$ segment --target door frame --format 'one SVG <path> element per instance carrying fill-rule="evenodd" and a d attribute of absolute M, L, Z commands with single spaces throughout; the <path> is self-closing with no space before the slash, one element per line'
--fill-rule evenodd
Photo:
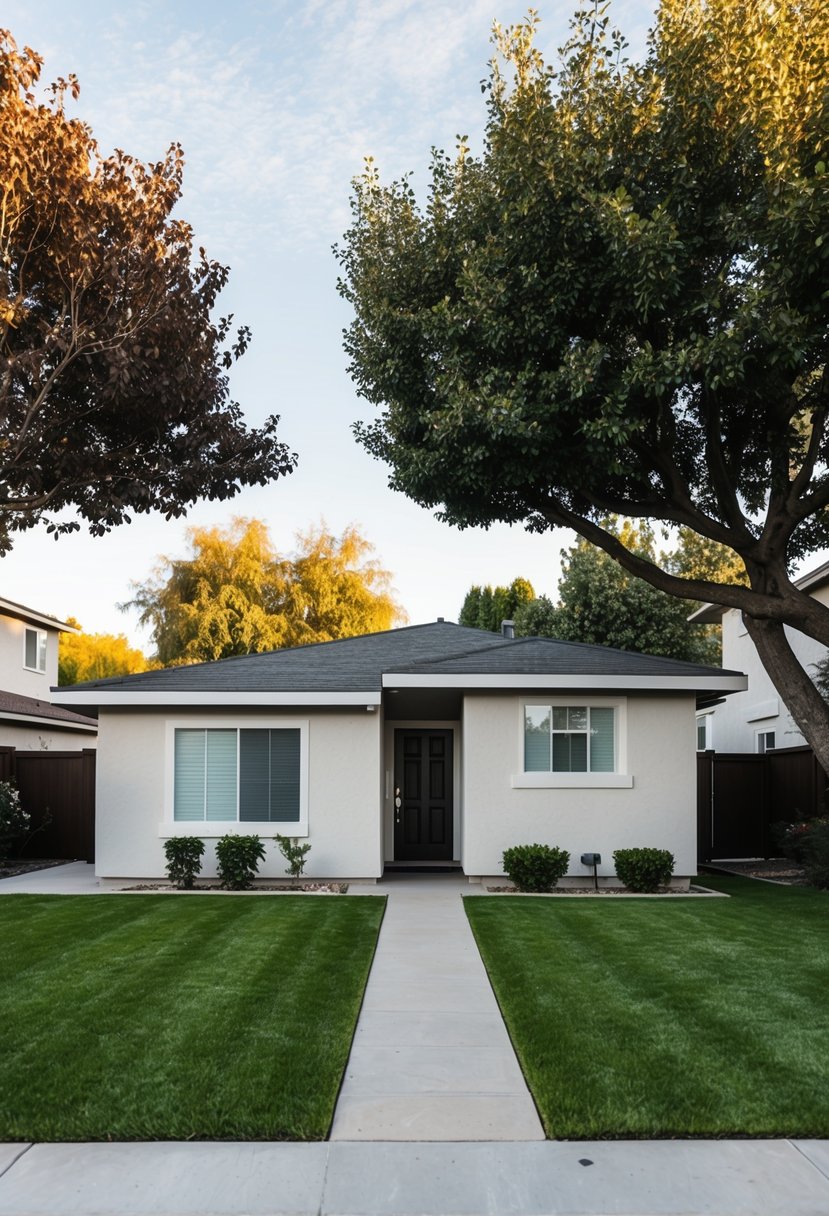
<path fill-rule="evenodd" d="M 386 719 L 384 723 L 383 752 L 383 863 L 394 863 L 394 804 L 395 732 L 399 730 L 447 730 L 452 732 L 453 776 L 453 861 L 460 863 L 462 852 L 462 827 L 461 804 L 462 776 L 461 723 L 457 720 L 402 720 Z"/>

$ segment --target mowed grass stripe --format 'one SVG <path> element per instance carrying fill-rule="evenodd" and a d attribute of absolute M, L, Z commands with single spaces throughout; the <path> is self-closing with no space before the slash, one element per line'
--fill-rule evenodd
<path fill-rule="evenodd" d="M 467 899 L 466 910 L 523 1067 L 550 1138 L 709 1136 L 827 1136 L 829 1128 L 829 893 L 723 879 L 709 882 L 733 896 L 727 901 Z"/>
<path fill-rule="evenodd" d="M 384 900 L 375 898 L 98 896 L 96 897 L 11 896 L 0 899 L 0 932 L 5 943 L 0 971 L 0 1139 L 315 1139 L 327 1135 L 382 917 Z"/>

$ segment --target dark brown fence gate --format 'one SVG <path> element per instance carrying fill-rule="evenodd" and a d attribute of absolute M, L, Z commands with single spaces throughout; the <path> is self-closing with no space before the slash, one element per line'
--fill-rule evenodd
<path fill-rule="evenodd" d="M 703 752 L 697 756 L 698 836 L 698 861 L 770 856 L 775 850 L 768 831 L 771 824 L 826 813 L 827 778 L 809 746 L 769 751 L 764 754 Z"/>
<path fill-rule="evenodd" d="M 79 751 L 23 751 L 5 747 L 0 749 L 0 779 L 14 778 L 19 788 L 22 804 L 32 817 L 32 826 L 37 829 L 20 851 L 22 857 L 45 857 L 94 862 L 95 812 L 95 771 L 96 753 L 92 748 Z"/>

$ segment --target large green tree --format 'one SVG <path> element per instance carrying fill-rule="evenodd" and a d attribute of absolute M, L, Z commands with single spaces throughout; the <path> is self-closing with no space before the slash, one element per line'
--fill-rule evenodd
<path fill-rule="evenodd" d="M 500 632 L 503 620 L 513 620 L 520 606 L 534 599 L 535 594 L 531 582 L 519 576 L 508 586 L 472 585 L 466 595 L 458 619 L 459 624 L 494 632 Z"/>
<path fill-rule="evenodd" d="M 785 623 L 829 644 L 829 609 L 793 586 L 792 562 L 829 543 L 829 448 L 826 363 L 829 322 L 829 8 L 823 0 L 661 0 L 643 63 L 629 63 L 601 5 L 579 12 L 558 69 L 546 66 L 534 44 L 534 19 L 494 34 L 508 72 L 494 62 L 487 90 L 488 122 L 483 154 L 435 155 L 428 201 L 421 210 L 407 179 L 384 187 L 371 163 L 356 187 L 353 223 L 341 246 L 342 291 L 356 311 L 346 342 L 358 391 L 384 412 L 357 432 L 366 449 L 392 466 L 391 484 L 460 527 L 522 520 L 531 530 L 570 527 L 651 585 L 682 598 L 716 602 L 741 610 L 762 660 L 823 765 L 829 770 L 829 711 L 785 640 Z M 747 572 L 747 586 L 676 573 L 627 548 L 601 521 L 610 514 L 684 527 L 735 552 Z"/>
<path fill-rule="evenodd" d="M 158 661 L 165 666 L 199 662 L 386 630 L 405 617 L 390 590 L 391 575 L 371 556 L 373 546 L 352 526 L 337 538 L 323 524 L 297 536 L 297 549 L 291 557 L 277 554 L 263 521 L 238 518 L 227 528 L 188 528 L 189 558 L 162 558 L 150 578 L 133 586 L 136 598 L 122 606 L 139 610 L 141 623 L 150 627 Z"/>
<path fill-rule="evenodd" d="M 658 590 L 644 580 L 631 575 L 605 552 L 581 538 L 563 557 L 556 606 L 546 597 L 523 604 L 516 614 L 516 631 L 519 636 L 546 636 L 702 663 L 718 663 L 720 654 L 719 638 L 710 626 L 692 624 L 687 620 L 692 605 Z M 636 527 L 626 520 L 619 529 L 609 520 L 606 527 L 615 531 L 626 548 L 650 561 L 657 560 L 655 538 L 648 526 Z M 675 568 L 679 560 L 674 556 L 663 555 L 664 564 Z"/>
<path fill-rule="evenodd" d="M 156 510 L 170 517 L 182 515 L 197 498 L 228 499 L 243 485 L 262 484 L 291 471 L 295 459 L 277 439 L 275 416 L 257 430 L 245 427 L 239 406 L 229 397 L 228 370 L 245 349 L 250 336 L 246 327 L 231 333 L 231 318 L 213 318 L 214 304 L 227 279 L 227 269 L 194 249 L 190 225 L 171 215 L 182 193 L 182 150 L 175 145 L 159 163 L 144 165 L 123 152 L 102 156 L 88 126 L 65 109 L 79 91 L 74 76 L 36 94 L 43 60 L 29 48 L 19 51 L 9 32 L 0 30 L 0 554 L 11 546 L 13 533 L 44 521 L 55 534 L 77 529 L 82 518 L 93 534 L 102 534 L 136 514 Z"/>

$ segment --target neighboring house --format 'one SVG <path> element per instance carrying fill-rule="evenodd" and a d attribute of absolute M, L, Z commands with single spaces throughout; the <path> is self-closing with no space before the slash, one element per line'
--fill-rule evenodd
<path fill-rule="evenodd" d="M 764 752 L 769 750 L 799 746 L 806 742 L 766 671 L 743 622 L 742 614 L 737 610 L 707 603 L 689 617 L 692 622 L 722 624 L 722 667 L 746 672 L 748 682 L 746 690 L 730 696 L 722 703 L 701 709 L 697 717 L 697 750 L 715 750 L 719 752 Z M 827 654 L 827 648 L 815 640 L 787 626 L 786 635 L 798 660 L 811 675 L 811 667 Z M 829 606 L 829 562 L 793 581 L 797 587 L 812 594 L 821 603 Z"/>
<path fill-rule="evenodd" d="M 96 719 L 53 705 L 50 688 L 58 682 L 58 645 L 60 632 L 78 632 L 73 626 L 9 600 L 0 598 L 0 746 L 28 750 L 74 750 L 95 747 L 97 732 Z"/>
<path fill-rule="evenodd" d="M 386 864 L 455 863 L 472 879 L 502 874 L 503 849 L 519 843 L 545 842 L 571 851 L 571 877 L 591 873 L 580 861 L 581 852 L 601 852 L 600 875 L 613 875 L 612 850 L 632 846 L 661 846 L 674 852 L 678 877 L 696 873 L 696 777 L 693 735 L 697 695 L 722 695 L 746 686 L 739 673 L 598 647 L 539 638 L 517 640 L 440 621 L 430 624 L 291 649 L 92 682 L 59 690 L 62 704 L 99 715 L 96 868 L 102 880 L 156 878 L 164 874 L 163 841 L 174 835 L 198 835 L 207 842 L 204 874 L 215 874 L 214 840 L 228 832 L 259 834 L 268 844 L 262 875 L 281 876 L 286 866 L 272 839 L 279 832 L 311 843 L 306 873 L 314 877 L 377 878 Z"/>

